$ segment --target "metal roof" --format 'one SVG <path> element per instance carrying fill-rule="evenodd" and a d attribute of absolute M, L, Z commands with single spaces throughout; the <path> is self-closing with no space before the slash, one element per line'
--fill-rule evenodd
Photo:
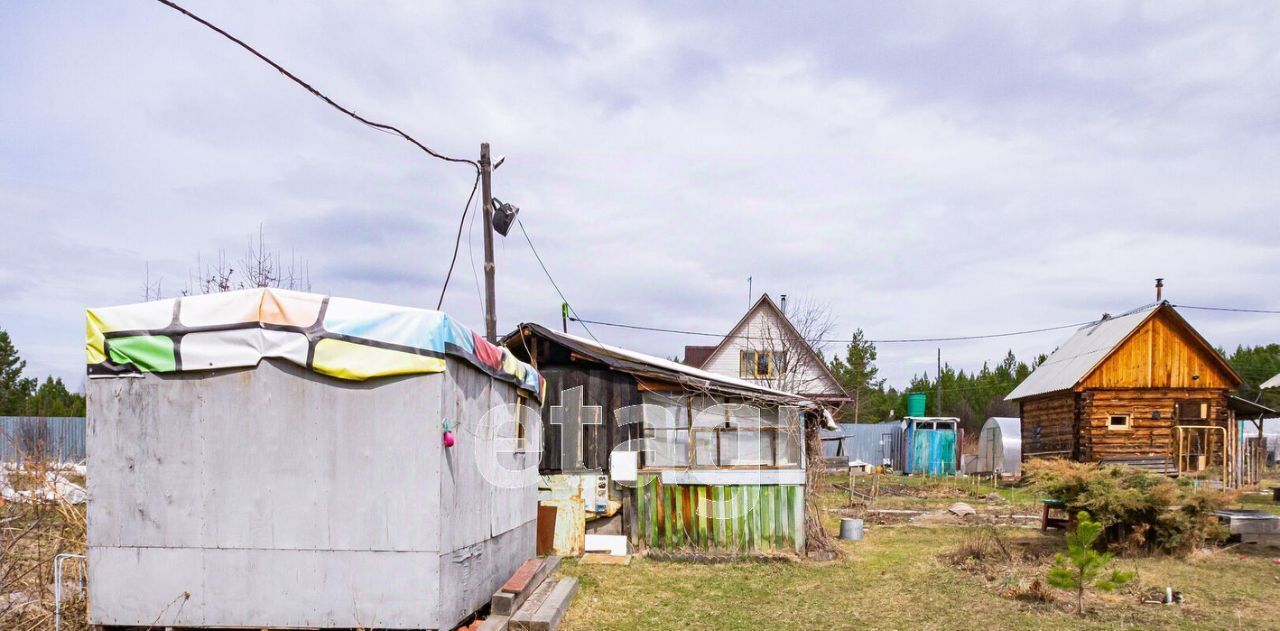
<path fill-rule="evenodd" d="M 1010 401 L 1037 395 L 1072 389 L 1098 365 L 1162 305 L 1156 304 L 1084 326 L 1056 350 L 1005 398 Z"/>
<path fill-rule="evenodd" d="M 717 374 L 672 361 L 557 331 L 535 323 L 524 323 L 503 339 L 508 345 L 527 330 L 545 338 L 555 341 L 618 370 L 641 376 L 672 381 L 698 389 L 707 389 L 749 398 L 764 399 L 811 408 L 819 407 L 806 397 L 765 387 L 746 381 Z M 829 414 L 824 414 L 824 421 L 834 428 L 834 422 L 829 420 Z"/>
<path fill-rule="evenodd" d="M 1280 388 L 1280 373 L 1271 378 L 1261 384 L 1260 388 L 1264 389 L 1275 388 Z"/>

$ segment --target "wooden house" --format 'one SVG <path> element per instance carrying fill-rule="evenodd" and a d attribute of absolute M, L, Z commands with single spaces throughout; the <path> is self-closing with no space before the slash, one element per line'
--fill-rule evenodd
<path fill-rule="evenodd" d="M 1229 481 L 1236 465 L 1241 426 L 1236 415 L 1254 413 L 1250 403 L 1229 395 L 1242 381 L 1225 359 L 1166 301 L 1082 327 L 1008 395 L 1007 400 L 1020 403 L 1023 458 L 1068 457 L 1081 461 L 1130 464 L 1175 475 L 1214 470 Z"/>
<path fill-rule="evenodd" d="M 805 468 L 803 436 L 804 422 L 831 422 L 822 407 L 803 397 L 527 323 L 504 338 L 504 345 L 518 358 L 534 365 L 546 381 L 547 395 L 542 413 L 542 457 L 540 467 L 545 489 L 540 497 L 557 509 L 556 553 L 575 554 L 582 535 L 565 528 L 625 534 L 633 546 L 729 551 L 803 550 Z M 573 489 L 567 496 L 558 489 Z"/>

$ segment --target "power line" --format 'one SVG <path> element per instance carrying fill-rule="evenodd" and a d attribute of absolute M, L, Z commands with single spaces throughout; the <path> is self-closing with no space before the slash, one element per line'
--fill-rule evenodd
<path fill-rule="evenodd" d="M 585 321 L 577 317 L 576 311 L 556 282 L 532 242 L 521 220 L 517 217 L 516 221 L 524 237 L 542 270 L 563 302 L 574 316 L 569 318 L 582 325 L 584 329 L 597 344 L 604 345 L 585 324 L 590 321 Z"/>
<path fill-rule="evenodd" d="M 454 269 L 459 250 L 462 233 L 471 204 L 480 182 L 480 171 L 477 170 L 471 191 L 464 207 L 464 211 L 460 220 L 454 248 L 449 268 L 441 290 L 436 310 L 440 310 L 442 306 L 446 291 Z"/>
<path fill-rule="evenodd" d="M 917 343 L 989 339 L 1022 335 L 1060 330 L 1096 324 L 1098 320 L 1033 329 L 990 334 L 958 336 L 884 339 L 868 339 L 863 341 L 880 344 L 895 343 Z M 748 339 L 753 336 L 741 335 L 731 335 L 716 333 L 646 326 L 582 319 L 574 317 L 574 321 L 618 328 L 721 338 L 739 338 Z M 851 339 L 820 339 L 811 341 L 822 343 L 851 343 Z"/>
<path fill-rule="evenodd" d="M 1175 305 L 1171 305 L 1176 308 L 1198 310 L 1225 312 L 1252 313 L 1261 314 L 1280 314 L 1280 310 L 1272 310 L 1244 308 L 1219 307 L 1209 306 Z"/>
<path fill-rule="evenodd" d="M 992 339 L 1055 331 L 1092 325 L 1103 320 L 1092 320 L 1084 322 L 1039 328 L 989 334 L 889 339 L 867 339 L 863 341 L 879 344 L 902 343 L 922 343 Z M 583 320 L 572 318 L 576 321 L 617 328 L 719 338 L 737 338 L 748 339 L 752 336 L 716 333 L 592 320 Z M 1175 308 L 1212 311 L 1266 314 L 1280 314 L 1280 310 L 1273 310 L 1209 306 L 1171 305 Z M 851 343 L 851 339 L 817 339 L 814 343 Z M 1153 306 L 1144 305 L 1113 317 L 1122 317 Z"/>
<path fill-rule="evenodd" d="M 480 175 L 480 164 L 474 160 L 448 156 L 433 150 L 409 134 L 395 126 L 371 120 L 340 104 L 242 40 L 170 0 L 156 0 L 210 29 L 239 46 L 276 70 L 327 104 L 348 116 L 373 129 L 398 136 L 415 146 L 432 157 L 451 163 L 470 164 L 476 171 L 476 181 L 463 212 L 448 273 L 443 284 L 437 310 L 441 307 L 450 278 L 456 262 L 462 230 Z"/>

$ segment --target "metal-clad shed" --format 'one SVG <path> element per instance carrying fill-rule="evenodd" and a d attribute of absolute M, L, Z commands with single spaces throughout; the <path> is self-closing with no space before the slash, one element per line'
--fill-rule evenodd
<path fill-rule="evenodd" d="M 536 444 L 523 450 L 514 421 L 518 403 L 539 401 L 543 384 L 536 371 L 437 312 L 275 290 L 253 290 L 89 311 L 88 456 L 88 540 L 90 624 L 128 626 L 449 629 L 481 606 L 536 548 Z"/>
<path fill-rule="evenodd" d="M 985 422 L 978 436 L 978 454 L 972 465 L 972 473 L 991 473 L 998 472 L 1003 475 L 1020 475 L 1022 450 L 1021 431 L 1021 419 L 1014 417 L 990 417 Z"/>
<path fill-rule="evenodd" d="M 823 431 L 824 457 L 847 456 L 850 463 L 861 462 L 874 466 L 893 465 L 895 446 L 899 440 L 902 432 L 902 423 L 894 421 L 881 423 L 840 424 L 837 431 Z"/>

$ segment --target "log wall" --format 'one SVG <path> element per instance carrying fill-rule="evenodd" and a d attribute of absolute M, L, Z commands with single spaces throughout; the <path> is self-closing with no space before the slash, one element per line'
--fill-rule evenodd
<path fill-rule="evenodd" d="M 1226 390 L 1181 389 L 1090 390 L 1080 394 L 1080 437 L 1079 460 L 1096 461 L 1106 458 L 1123 458 L 1153 456 L 1173 456 L 1175 424 L 1228 426 Z M 1206 422 L 1175 419 L 1177 402 L 1188 399 L 1201 399 L 1208 403 L 1208 418 Z M 1222 459 L 1221 436 L 1214 433 L 1209 450 L 1214 456 L 1210 465 L 1221 465 Z M 1108 427 L 1110 415 L 1129 415 L 1130 423 L 1129 429 L 1112 429 Z"/>
<path fill-rule="evenodd" d="M 1074 454 L 1075 393 L 1066 392 L 1020 401 L 1021 413 L 1023 452 L 1024 457 L 1051 456 L 1069 457 Z"/>

